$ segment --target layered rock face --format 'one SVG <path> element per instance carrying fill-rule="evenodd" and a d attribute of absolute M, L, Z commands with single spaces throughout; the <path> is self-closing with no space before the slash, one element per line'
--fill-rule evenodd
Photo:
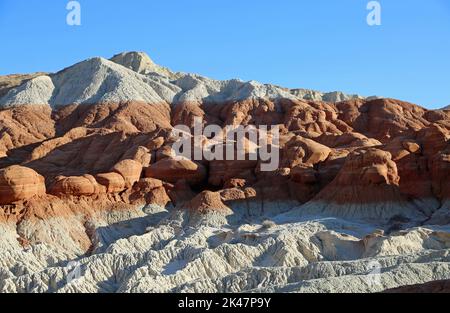
<path fill-rule="evenodd" d="M 0 232 L 5 239 L 0 244 L 0 290 L 13 292 L 94 291 L 181 292 L 188 291 L 355 291 L 368 292 L 450 278 L 448 266 L 450 210 L 450 110 L 430 111 L 416 105 L 393 99 L 367 98 L 336 93 L 323 93 L 237 80 L 219 81 L 192 74 L 176 73 L 156 64 L 146 54 L 134 52 L 116 55 L 110 60 L 95 57 L 53 74 L 37 74 L 24 77 L 9 76 L 0 78 Z M 274 146 L 279 152 L 276 169 L 263 172 L 261 155 L 251 158 L 260 146 L 249 138 L 242 141 L 192 133 L 193 147 L 215 151 L 229 146 L 242 147 L 244 159 L 221 160 L 180 156 L 174 153 L 174 127 L 180 125 L 193 129 L 199 117 L 202 130 L 213 125 L 223 131 L 229 126 L 278 126 L 279 141 Z M 369 273 L 372 260 L 382 269 L 381 283 L 370 285 L 360 277 Z M 64 281 L 72 269 L 61 264 L 76 259 L 83 272 L 79 281 Z M 118 284 L 109 283 L 114 276 Z"/>

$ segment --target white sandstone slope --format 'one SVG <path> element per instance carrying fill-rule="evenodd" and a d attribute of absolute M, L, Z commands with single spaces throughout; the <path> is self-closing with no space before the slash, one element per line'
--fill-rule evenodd
<path fill-rule="evenodd" d="M 47 75 L 43 75 L 32 79 L 26 82 L 18 87 L 13 89 L 2 98 L 0 100 L 0 107 L 8 107 L 17 105 L 28 104 L 49 104 L 53 94 L 55 87 L 51 78 Z"/>
<path fill-rule="evenodd" d="M 154 63 L 145 53 L 139 52 L 120 53 L 109 60 L 101 58 L 92 58 L 76 64 L 57 73 L 48 75 L 43 75 L 25 82 L 21 85 L 12 89 L 4 96 L 0 98 L 0 107 L 7 107 L 30 104 L 47 104 L 53 107 L 75 104 L 117 103 L 131 101 L 141 101 L 151 104 L 163 102 L 174 103 L 186 101 L 195 101 L 219 103 L 256 98 L 266 98 L 270 99 L 285 98 L 292 98 L 312 100 L 337 101 L 353 98 L 362 98 L 355 95 L 349 96 L 339 92 L 323 94 L 319 92 L 304 90 L 291 90 L 268 84 L 262 84 L 255 81 L 244 82 L 237 79 L 221 81 L 211 79 L 194 74 L 174 73 L 169 70 Z"/>
<path fill-rule="evenodd" d="M 334 102 L 338 102 L 353 99 L 364 99 L 364 97 L 357 95 L 349 95 L 342 93 L 344 92 L 337 91 L 324 93 L 319 91 L 304 89 L 290 89 L 290 93 L 300 98 L 307 100 L 317 101 Z M 371 97 L 370 99 L 375 97 Z"/>
<path fill-rule="evenodd" d="M 51 105 L 64 105 L 71 104 L 115 102 L 132 101 L 142 101 L 150 103 L 159 103 L 164 101 L 171 102 L 178 89 L 172 85 L 150 79 L 115 63 L 101 58 L 94 58 L 77 64 L 58 73 L 53 78 L 57 89 L 52 100 Z"/>

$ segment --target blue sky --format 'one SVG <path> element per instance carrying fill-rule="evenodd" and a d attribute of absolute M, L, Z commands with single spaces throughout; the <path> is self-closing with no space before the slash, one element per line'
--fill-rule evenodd
<path fill-rule="evenodd" d="M 145 51 L 158 63 L 177 71 L 192 72 L 219 79 L 238 78 L 276 84 L 294 88 L 300 87 L 327 91 L 338 90 L 366 95 L 381 95 L 417 103 L 429 108 L 439 108 L 450 104 L 450 0 L 380 0 L 382 7 L 382 26 L 369 27 L 366 22 L 368 0 L 197 0 L 156 1 L 152 0 L 81 0 L 82 26 L 71 27 L 66 24 L 66 0 L 0 0 L 0 36 L 3 40 L 0 50 L 0 75 L 38 71 L 55 71 L 92 56 L 110 57 L 118 52 L 135 50 Z"/>

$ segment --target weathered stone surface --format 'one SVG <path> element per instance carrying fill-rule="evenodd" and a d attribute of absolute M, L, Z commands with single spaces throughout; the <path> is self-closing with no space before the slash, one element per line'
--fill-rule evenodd
<path fill-rule="evenodd" d="M 22 166 L 14 165 L 0 170 L 0 205 L 9 204 L 21 200 L 26 200 L 35 196 L 44 195 L 46 192 L 44 178 L 33 170 Z"/>
<path fill-rule="evenodd" d="M 385 293 L 414 293 L 412 294 L 423 293 L 430 294 L 441 293 L 450 294 L 450 280 L 442 280 L 438 281 L 429 282 L 424 284 L 420 284 L 405 286 L 387 290 Z"/>
<path fill-rule="evenodd" d="M 124 179 L 126 188 L 129 188 L 133 186 L 140 179 L 142 171 L 143 168 L 141 163 L 137 161 L 128 159 L 121 161 L 115 165 L 112 169 L 112 171 L 117 173 L 121 175 Z"/>
<path fill-rule="evenodd" d="M 60 195 L 83 196 L 90 196 L 99 193 L 99 187 L 94 177 L 89 175 L 85 175 L 83 176 L 59 177 L 56 180 L 56 181 L 50 190 L 50 193 L 54 195 Z"/>
<path fill-rule="evenodd" d="M 430 110 L 398 100 L 348 96 L 338 92 L 326 94 L 238 80 L 219 81 L 191 74 L 174 73 L 153 63 L 145 54 L 132 52 L 118 55 L 109 60 L 98 58 L 86 60 L 53 75 L 14 77 L 5 86 L 0 79 L 0 292 L 377 292 L 397 287 L 449 279 L 450 219 L 450 110 Z M 280 164 L 273 172 L 262 172 L 262 160 L 192 160 L 176 158 L 171 148 L 176 139 L 172 127 L 181 123 L 191 128 L 200 116 L 203 127 L 213 124 L 223 128 L 230 125 L 276 125 L 280 127 Z M 240 142 L 199 136 L 202 147 L 237 146 Z M 75 283 L 67 280 L 72 259 L 81 264 L 82 278 Z M 244 138 L 244 155 L 257 150 L 258 144 Z M 374 265 L 381 271 L 375 282 L 370 275 Z M 45 182 L 50 194 L 45 194 Z"/>
<path fill-rule="evenodd" d="M 101 185 L 105 186 L 107 190 L 108 193 L 117 193 L 123 191 L 125 188 L 125 181 L 123 176 L 117 173 L 112 172 L 110 173 L 97 174 L 95 177 L 97 182 Z"/>
<path fill-rule="evenodd" d="M 314 141 L 310 139 L 299 137 L 301 136 L 296 136 L 289 140 L 286 144 L 283 149 L 283 157 L 282 166 L 292 168 L 298 165 L 305 164 L 303 165 L 311 166 L 317 164 L 326 160 L 331 153 L 331 149 Z"/>
<path fill-rule="evenodd" d="M 219 193 L 207 191 L 205 191 L 199 194 L 186 205 L 190 211 L 201 214 L 216 213 L 223 213 L 228 214 L 232 213 L 231 209 L 224 204 L 221 199 L 221 195 Z"/>

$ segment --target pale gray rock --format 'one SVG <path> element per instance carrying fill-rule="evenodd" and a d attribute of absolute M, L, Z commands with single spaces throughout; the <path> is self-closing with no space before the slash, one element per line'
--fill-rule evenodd
<path fill-rule="evenodd" d="M 97 244 L 91 255 L 78 255 L 68 260 L 66 249 L 73 250 L 70 246 L 49 246 L 42 244 L 25 249 L 18 245 L 15 225 L 3 224 L 0 229 L 3 240 L 1 244 L 0 292 L 278 292 L 376 292 L 400 286 L 450 278 L 450 226 L 425 226 L 408 229 L 395 233 L 387 234 L 382 230 L 384 226 L 355 220 L 316 216 L 302 217 L 289 221 L 285 221 L 285 214 L 250 218 L 244 215 L 232 222 L 217 224 L 211 223 L 207 219 L 193 227 L 190 223 L 188 213 L 171 209 L 147 207 L 128 213 L 101 214 L 90 221 L 94 231 L 92 242 Z M 42 228 L 49 230 L 54 226 L 42 224 Z M 264 227 L 268 219 L 272 220 L 271 227 Z"/>
<path fill-rule="evenodd" d="M 366 99 L 365 97 L 355 94 L 346 94 L 342 92 L 338 91 L 330 92 L 322 92 L 314 90 L 304 89 L 290 89 L 290 93 L 295 96 L 305 100 L 317 101 L 332 102 L 340 102 L 348 100 L 359 99 Z M 369 100 L 379 98 L 376 96 L 366 98 Z"/>
<path fill-rule="evenodd" d="M 274 100 L 279 98 L 315 100 L 320 101 L 338 102 L 350 99 L 359 99 L 363 97 L 356 95 L 347 95 L 341 92 L 322 93 L 317 91 L 298 89 L 291 90 L 270 84 L 264 84 L 254 81 L 245 82 L 238 79 L 220 81 L 194 74 L 176 73 L 154 63 L 149 56 L 142 52 L 126 52 L 114 56 L 109 60 L 97 57 L 83 61 L 54 74 L 42 75 L 27 81 L 16 87 L 9 90 L 6 95 L 0 98 L 0 107 L 7 107 L 32 104 L 46 104 L 54 107 L 75 104 L 119 103 L 130 101 L 140 101 L 152 104 L 164 102 L 175 104 L 182 102 L 199 102 L 220 104 L 226 102 L 261 98 Z"/>

